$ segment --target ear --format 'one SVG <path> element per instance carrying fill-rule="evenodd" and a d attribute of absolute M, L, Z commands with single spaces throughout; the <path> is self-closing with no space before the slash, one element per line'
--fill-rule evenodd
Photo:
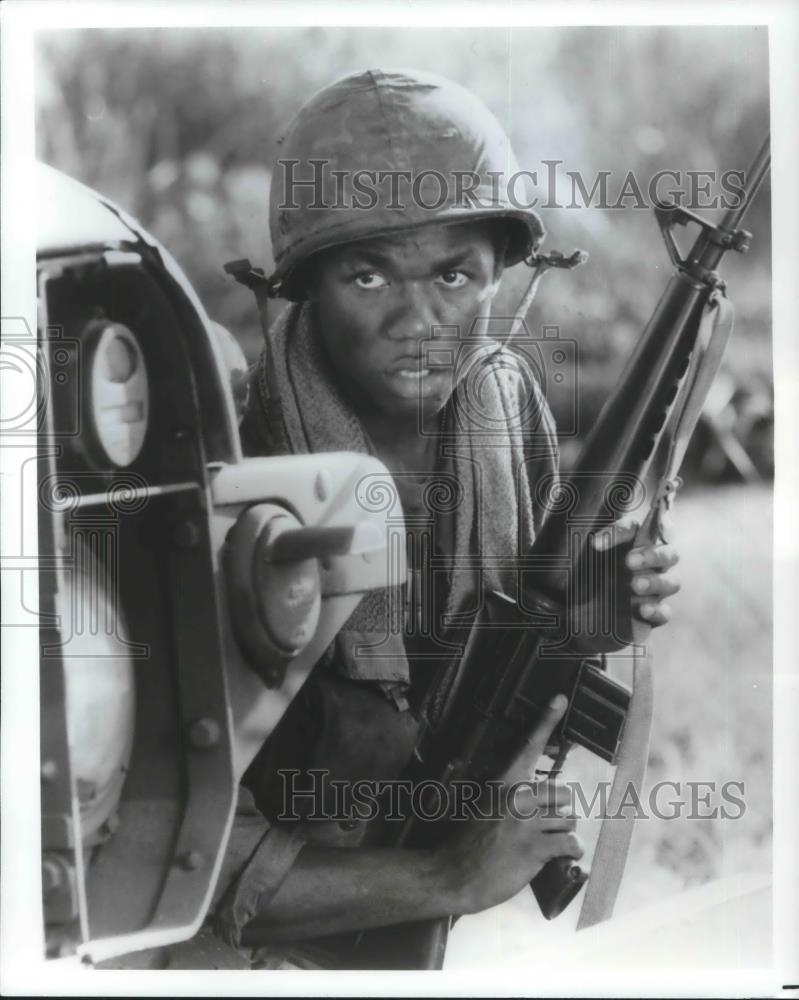
<path fill-rule="evenodd" d="M 505 266 L 505 260 L 507 245 L 507 239 L 500 239 L 495 242 L 494 265 L 493 280 L 488 291 L 488 300 L 492 301 L 499 289 L 500 284 L 504 274 Z"/>
<path fill-rule="evenodd" d="M 302 291 L 302 300 L 310 302 L 315 302 L 318 297 L 318 270 L 312 257 L 310 260 L 304 262 L 295 269 L 292 280 L 296 287 Z"/>
<path fill-rule="evenodd" d="M 495 256 L 494 281 L 495 290 L 492 294 L 492 298 L 498 288 L 504 274 L 505 264 L 505 253 L 503 248 L 502 253 L 498 252 Z"/>

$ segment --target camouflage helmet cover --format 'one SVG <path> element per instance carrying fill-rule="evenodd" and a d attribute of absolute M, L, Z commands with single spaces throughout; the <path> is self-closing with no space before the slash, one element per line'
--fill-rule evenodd
<path fill-rule="evenodd" d="M 320 91 L 302 107 L 281 139 L 272 177 L 270 197 L 270 229 L 276 268 L 270 280 L 276 294 L 295 299 L 303 293 L 290 281 L 297 266 L 318 251 L 338 245 L 433 223 L 496 219 L 506 219 L 509 236 L 504 264 L 516 264 L 538 246 L 545 232 L 538 215 L 514 197 L 508 181 L 520 173 L 507 136 L 499 122 L 475 95 L 449 80 L 424 72 L 368 70 L 345 77 Z"/>

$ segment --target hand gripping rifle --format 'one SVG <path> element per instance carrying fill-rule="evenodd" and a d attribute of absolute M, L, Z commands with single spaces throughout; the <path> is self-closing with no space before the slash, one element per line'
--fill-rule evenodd
<path fill-rule="evenodd" d="M 634 546 L 647 544 L 663 536 L 661 517 L 674 498 L 682 458 L 719 365 L 732 327 L 732 307 L 717 269 L 727 250 L 746 251 L 752 235 L 738 227 L 770 166 L 768 136 L 747 174 L 740 201 L 716 226 L 676 204 L 659 203 L 654 211 L 675 270 L 611 398 L 606 403 L 569 478 L 550 493 L 548 516 L 528 558 L 520 563 L 519 600 L 497 592 L 485 592 L 441 713 L 423 718 L 423 732 L 410 769 L 412 779 L 497 781 L 515 760 L 552 698 L 562 692 L 570 702 L 546 752 L 556 760 L 550 775 L 558 772 L 569 748 L 576 743 L 616 766 L 607 814 L 614 817 L 629 785 L 639 789 L 644 776 L 652 711 L 652 682 L 646 647 L 649 626 L 638 620 L 618 621 L 613 593 L 623 575 L 623 551 L 597 552 L 589 541 L 596 530 L 615 521 L 624 510 L 643 507 L 647 481 L 656 483 Z M 578 929 L 611 917 L 632 833 L 631 816 L 603 821 L 590 876 L 571 858 L 548 861 L 530 883 L 546 918 L 557 916 L 588 881 Z M 390 927 L 362 934 L 358 949 L 368 965 L 396 968 L 441 968 L 450 919 Z M 610 678 L 580 644 L 579 654 L 569 640 L 567 608 L 586 604 L 591 599 L 605 609 L 590 652 L 606 652 L 633 645 L 633 690 Z M 414 822 L 411 817 L 394 843 L 415 847 L 444 842 L 447 823 Z M 673 231 L 692 222 L 700 228 L 691 250 L 682 257 Z M 530 262 L 539 268 L 530 284 L 533 289 L 543 268 L 581 262 L 579 252 L 570 258 L 558 254 Z"/>

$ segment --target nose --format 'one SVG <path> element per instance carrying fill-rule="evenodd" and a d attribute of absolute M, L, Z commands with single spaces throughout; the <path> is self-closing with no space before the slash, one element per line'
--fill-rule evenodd
<path fill-rule="evenodd" d="M 407 340 L 418 341 L 432 336 L 432 328 L 441 322 L 438 311 L 433 290 L 426 286 L 426 282 L 410 280 L 397 285 L 397 296 L 394 307 L 386 318 L 385 329 L 386 336 L 392 340 Z"/>

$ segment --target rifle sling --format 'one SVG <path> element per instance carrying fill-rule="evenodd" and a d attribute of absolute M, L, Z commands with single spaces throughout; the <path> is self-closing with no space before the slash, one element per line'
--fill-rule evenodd
<path fill-rule="evenodd" d="M 616 816 L 630 786 L 640 795 L 646 770 L 653 709 L 653 684 L 652 665 L 647 638 L 651 627 L 636 620 L 634 631 L 633 691 L 608 803 L 608 815 L 602 822 L 577 928 L 587 928 L 612 917 L 631 842 L 635 816 L 632 808 Z M 638 532 L 634 546 L 650 544 L 662 537 L 661 514 L 671 504 L 677 475 L 709 390 L 719 368 L 733 325 L 734 312 L 732 304 L 723 294 L 714 293 L 710 298 L 700 321 L 695 350 L 676 406 L 665 464 L 650 512 Z"/>

